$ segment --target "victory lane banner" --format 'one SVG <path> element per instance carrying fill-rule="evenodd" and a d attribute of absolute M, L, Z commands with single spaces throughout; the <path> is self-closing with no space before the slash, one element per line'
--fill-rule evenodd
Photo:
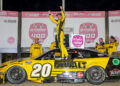
<path fill-rule="evenodd" d="M 116 11 L 109 11 L 109 36 L 114 36 L 119 43 L 119 45 L 117 49 L 117 51 L 120 51 L 120 32 L 119 34 L 120 30 L 120 10 Z"/>
<path fill-rule="evenodd" d="M 66 11 L 65 14 L 66 18 L 65 20 L 65 24 L 64 28 L 68 28 L 67 29 L 71 28 L 73 30 L 71 34 L 71 32 L 67 32 L 70 34 L 68 35 L 75 34 L 85 35 L 86 44 L 85 42 L 86 47 L 95 47 L 96 42 L 98 42 L 98 40 L 101 36 L 104 40 L 105 38 L 105 12 L 103 11 L 71 11 Z M 41 43 L 43 47 L 50 47 L 50 44 L 55 41 L 55 37 L 54 33 L 56 26 L 49 18 L 48 12 L 22 12 L 22 37 L 21 46 L 24 47 L 30 47 L 30 45 L 34 42 L 34 38 L 37 37 L 39 38 L 40 42 Z M 57 19 L 56 16 L 56 14 L 59 12 L 53 11 L 51 13 L 54 18 Z M 63 32 L 68 31 L 69 31 L 70 30 L 66 30 Z"/>
<path fill-rule="evenodd" d="M 0 31 L 1 29 L 0 34 L 0 53 L 8 53 L 6 52 L 11 53 L 16 53 L 17 51 L 17 47 L 18 33 L 18 12 L 14 11 L 0 11 Z"/>
<path fill-rule="evenodd" d="M 85 47 L 84 43 L 85 45 L 85 35 L 73 34 L 72 33 L 71 40 L 70 44 L 71 48 L 80 48 L 84 49 Z"/>

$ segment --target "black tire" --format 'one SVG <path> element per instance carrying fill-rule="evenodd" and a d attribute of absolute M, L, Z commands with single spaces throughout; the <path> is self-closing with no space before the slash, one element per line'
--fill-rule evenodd
<path fill-rule="evenodd" d="M 102 84 L 105 80 L 105 72 L 103 68 L 96 66 L 92 66 L 94 67 L 89 68 L 86 73 L 86 78 L 89 83 L 97 85 Z"/>
<path fill-rule="evenodd" d="M 25 71 L 22 67 L 16 66 L 14 66 L 9 69 L 8 70 L 6 74 L 7 79 L 10 83 L 15 84 L 19 84 L 25 81 L 26 80 L 26 76 L 27 76 Z"/>

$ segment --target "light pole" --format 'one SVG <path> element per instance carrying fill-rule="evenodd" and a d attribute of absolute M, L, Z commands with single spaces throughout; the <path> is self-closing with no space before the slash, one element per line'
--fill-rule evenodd
<path fill-rule="evenodd" d="M 3 10 L 3 0 L 0 0 L 0 10 Z M 0 53 L 0 65 L 2 62 L 2 53 Z"/>
<path fill-rule="evenodd" d="M 3 10 L 3 0 L 0 0 L 0 10 Z"/>
<path fill-rule="evenodd" d="M 65 11 L 65 0 L 62 0 L 62 3 L 63 11 Z"/>

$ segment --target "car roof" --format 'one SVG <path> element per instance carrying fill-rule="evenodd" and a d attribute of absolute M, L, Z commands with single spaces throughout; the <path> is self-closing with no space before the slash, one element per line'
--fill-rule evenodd
<path fill-rule="evenodd" d="M 86 50 L 86 51 L 92 51 L 92 52 L 101 53 L 93 49 L 67 48 L 67 50 L 84 50 L 85 51 Z M 34 60 L 48 53 L 48 52 L 50 52 L 50 51 L 54 51 L 54 50 L 60 50 L 60 48 L 55 48 L 55 49 L 50 50 L 35 58 L 34 58 Z M 101 54 L 102 54 L 102 53 Z"/>
<path fill-rule="evenodd" d="M 67 48 L 67 50 L 79 50 L 83 51 L 81 50 L 86 51 L 84 50 L 89 51 L 100 53 L 102 53 L 97 51 L 98 50 L 86 48 L 85 49 L 77 48 Z M 47 52 L 55 50 L 61 50 L 59 48 L 55 48 L 55 49 L 50 50 Z"/>

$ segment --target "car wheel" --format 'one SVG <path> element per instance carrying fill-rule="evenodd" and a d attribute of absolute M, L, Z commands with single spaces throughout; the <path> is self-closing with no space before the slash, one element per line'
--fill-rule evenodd
<path fill-rule="evenodd" d="M 103 68 L 96 66 L 89 68 L 86 73 L 86 78 L 89 83 L 98 85 L 99 84 L 103 83 L 105 79 L 105 72 Z"/>
<path fill-rule="evenodd" d="M 15 84 L 19 84 L 25 81 L 26 79 L 26 73 L 24 69 L 18 66 L 14 66 L 9 69 L 8 70 L 6 74 L 7 79 L 10 83 Z"/>

